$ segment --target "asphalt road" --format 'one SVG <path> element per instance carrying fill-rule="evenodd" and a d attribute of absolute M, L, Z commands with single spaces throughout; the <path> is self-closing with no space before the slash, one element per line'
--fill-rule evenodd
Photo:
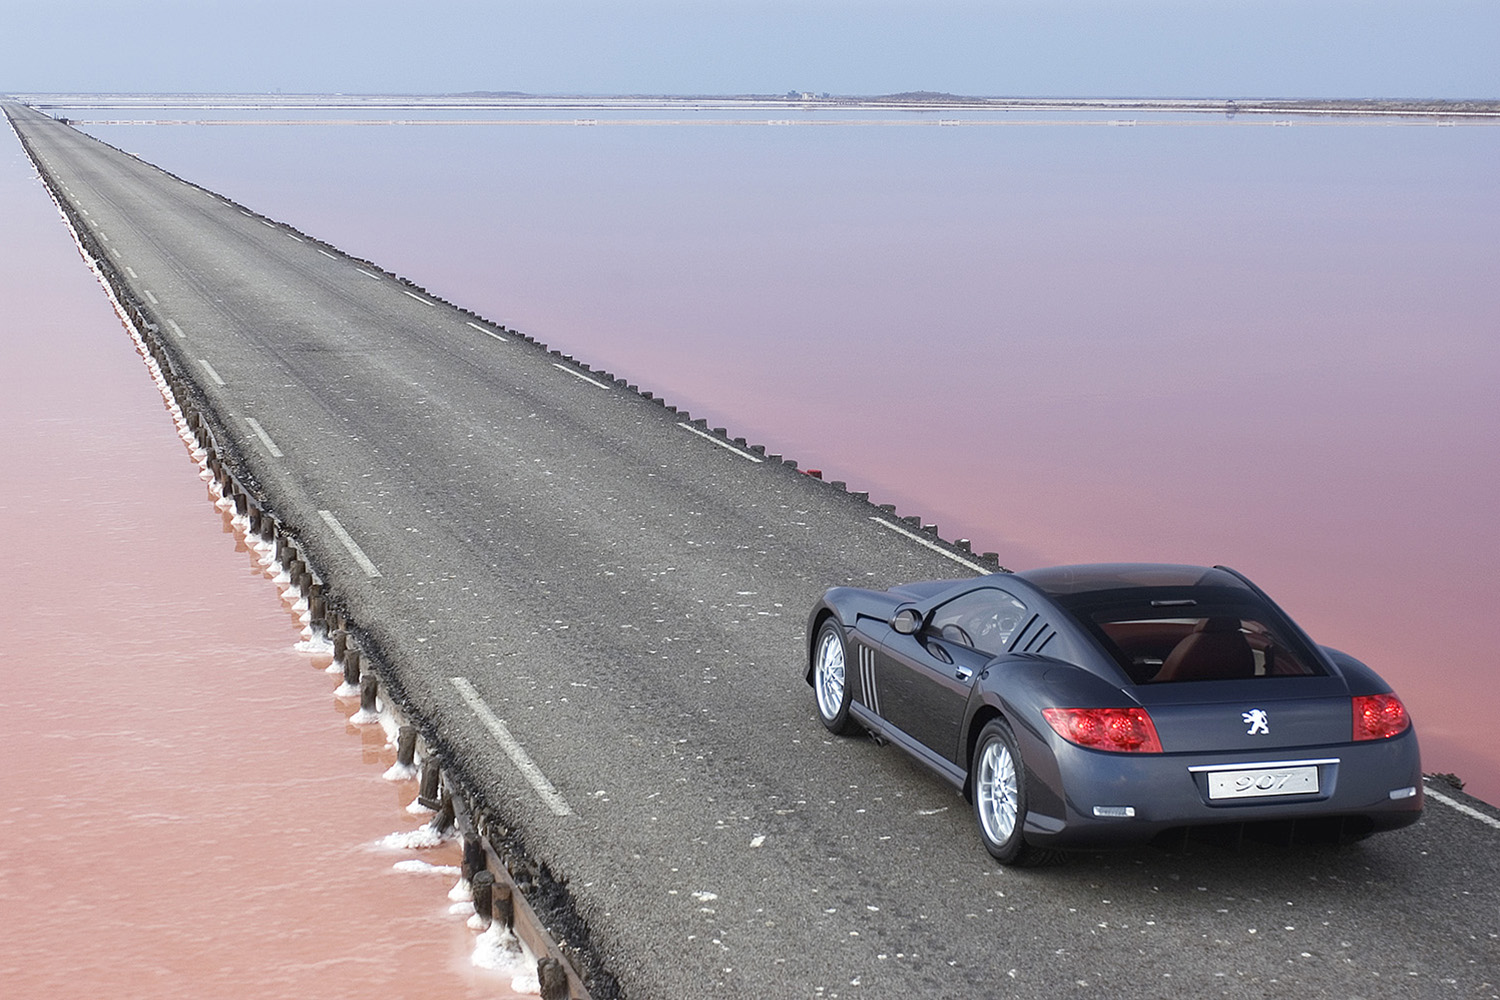
<path fill-rule="evenodd" d="M 1247 846 L 1077 856 L 1060 868 L 1010 872 L 982 851 L 965 801 L 892 748 L 826 736 L 800 675 L 805 611 L 826 586 L 970 575 L 958 550 L 904 533 L 894 516 L 747 448 L 697 433 L 667 406 L 429 297 L 377 269 L 16 105 L 5 106 L 61 196 L 78 210 L 215 414 L 237 471 L 297 534 L 423 720 L 587 926 L 587 946 L 628 997 L 1487 997 L 1500 995 L 1500 827 L 1431 799 L 1421 824 L 1347 848 Z M 535 765 L 518 768 L 471 698 L 482 699 Z"/>

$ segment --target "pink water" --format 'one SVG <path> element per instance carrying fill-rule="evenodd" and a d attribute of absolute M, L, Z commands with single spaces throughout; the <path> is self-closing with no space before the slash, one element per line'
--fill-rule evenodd
<path fill-rule="evenodd" d="M 1241 120 L 1117 128 L 1023 124 L 973 128 L 611 126 L 602 112 L 599 126 L 270 127 L 92 126 L 88 130 L 187 177 L 410 276 L 441 294 L 659 392 L 678 405 L 939 524 L 946 537 L 968 537 L 1012 567 L 1117 559 L 1227 563 L 1251 575 L 1319 639 L 1365 659 L 1397 687 L 1418 719 L 1428 770 L 1456 771 L 1476 794 L 1500 802 L 1500 747 L 1489 737 L 1495 710 L 1492 569 L 1500 560 L 1500 405 L 1500 284 L 1500 128 L 1370 124 L 1273 126 Z"/>
<path fill-rule="evenodd" d="M 300 625 L 210 497 L 141 361 L 8 131 L 0 136 L 0 198 L 6 226 L 0 244 L 0 415 L 0 547 L 8 561 L 0 580 L 0 727 L 7 749 L 0 787 L 0 993 L 8 997 L 510 997 L 510 976 L 473 967 L 474 935 L 450 909 L 451 871 L 396 871 L 399 860 L 457 866 L 454 846 L 418 852 L 381 848 L 379 840 L 421 822 L 404 810 L 416 789 L 381 778 L 395 758 L 380 728 L 348 724 L 356 705 L 337 700 L 323 659 L 295 652 Z"/>

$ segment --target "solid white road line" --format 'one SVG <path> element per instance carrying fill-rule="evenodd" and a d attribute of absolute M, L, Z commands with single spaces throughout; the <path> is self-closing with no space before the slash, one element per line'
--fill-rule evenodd
<path fill-rule="evenodd" d="M 403 288 L 402 293 L 428 306 L 435 306 L 436 303 Z"/>
<path fill-rule="evenodd" d="M 554 367 L 602 389 L 608 389 L 613 387 L 605 383 L 600 382 L 569 367 L 559 363 L 554 363 Z"/>
<path fill-rule="evenodd" d="M 726 442 L 687 423 L 678 423 L 679 427 L 692 433 L 741 457 L 758 464 L 763 462 L 762 458 Z"/>
<path fill-rule="evenodd" d="M 369 577 L 376 578 L 382 575 L 378 569 L 360 548 L 332 513 L 327 510 L 318 510 L 320 517 L 324 520 L 360 566 Z"/>
<path fill-rule="evenodd" d="M 1424 791 L 1426 797 L 1440 802 L 1464 814 L 1496 829 L 1500 829 L 1500 821 L 1450 797 L 1427 787 Z"/>
<path fill-rule="evenodd" d="M 508 342 L 507 338 L 484 328 L 472 322 L 466 322 L 466 325 L 481 333 L 493 338 L 503 343 Z"/>
<path fill-rule="evenodd" d="M 159 301 L 155 295 L 149 290 L 143 290 L 144 295 L 148 298 L 153 305 L 159 304 Z"/>
<path fill-rule="evenodd" d="M 898 533 L 950 559 L 983 575 L 990 575 L 994 570 L 977 563 L 973 562 L 945 549 L 929 540 L 904 528 L 891 523 L 879 517 L 872 516 L 870 519 L 881 526 Z"/>
<path fill-rule="evenodd" d="M 325 250 L 318 248 L 318 252 L 326 257 L 330 259 L 338 259 L 335 255 Z"/>
<path fill-rule="evenodd" d="M 277 446 L 260 424 L 254 418 L 246 417 L 245 420 L 253 432 L 261 441 L 271 455 L 277 458 L 284 457 L 283 453 Z"/>
<path fill-rule="evenodd" d="M 381 280 L 380 276 L 363 269 L 356 267 L 355 270 L 368 277 L 375 280 Z"/>
<path fill-rule="evenodd" d="M 220 386 L 226 385 L 225 381 L 216 371 L 206 359 L 199 359 L 199 363 L 210 376 L 215 383 Z"/>
<path fill-rule="evenodd" d="M 186 336 L 184 332 L 177 322 L 171 319 L 167 319 L 166 323 L 179 338 L 186 339 Z"/>
<path fill-rule="evenodd" d="M 513 763 L 554 814 L 558 816 L 573 816 L 573 811 L 565 800 L 472 685 L 466 677 L 451 677 L 451 682 L 479 719 L 497 740 Z"/>

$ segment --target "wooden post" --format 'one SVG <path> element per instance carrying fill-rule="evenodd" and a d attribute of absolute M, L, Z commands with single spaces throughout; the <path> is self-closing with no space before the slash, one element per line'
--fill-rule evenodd
<path fill-rule="evenodd" d="M 439 765 L 435 759 L 428 757 L 423 763 L 421 771 L 419 791 L 417 802 L 427 808 L 435 810 L 440 807 L 439 790 L 441 773 Z"/>
<path fill-rule="evenodd" d="M 403 767 L 410 768 L 414 762 L 418 732 L 414 726 L 407 724 L 401 726 L 398 732 L 397 755 L 397 764 Z"/>
<path fill-rule="evenodd" d="M 507 931 L 512 931 L 514 926 L 514 903 L 511 885 L 507 882 L 497 882 L 494 886 L 492 892 L 492 910 L 493 920 L 499 923 L 502 928 Z"/>
<path fill-rule="evenodd" d="M 466 834 L 463 839 L 463 850 L 461 866 L 462 877 L 472 882 L 476 874 L 487 871 L 488 863 L 483 841 L 476 834 Z"/>
<path fill-rule="evenodd" d="M 361 713 L 367 712 L 373 715 L 377 712 L 378 679 L 374 671 L 364 672 L 360 679 L 359 686 L 360 691 Z"/>
<path fill-rule="evenodd" d="M 360 651 L 355 647 L 348 647 L 343 663 L 343 671 L 344 683 L 351 688 L 357 687 L 360 683 L 361 672 L 360 665 Z"/>
<path fill-rule="evenodd" d="M 428 827 L 439 833 L 445 833 L 453 827 L 456 817 L 456 811 L 451 795 L 445 792 L 441 796 L 437 811 L 430 822 Z"/>
<path fill-rule="evenodd" d="M 540 993 L 542 1000 L 568 1000 L 570 993 L 566 972 L 561 963 L 555 958 L 545 957 L 538 960 L 538 980 L 541 988 Z"/>
<path fill-rule="evenodd" d="M 475 873 L 471 881 L 472 897 L 475 915 L 481 924 L 481 930 L 488 929 L 492 921 L 492 895 L 496 880 L 493 873 L 484 870 Z"/>

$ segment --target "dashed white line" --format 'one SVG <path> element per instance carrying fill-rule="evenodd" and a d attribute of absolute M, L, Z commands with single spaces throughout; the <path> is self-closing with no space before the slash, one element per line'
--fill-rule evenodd
<path fill-rule="evenodd" d="M 508 342 L 507 338 L 504 337 L 472 322 L 466 322 L 466 325 L 477 331 L 501 342 Z"/>
<path fill-rule="evenodd" d="M 763 463 L 762 458 L 726 442 L 687 423 L 678 423 L 679 427 L 754 463 Z"/>
<path fill-rule="evenodd" d="M 1500 829 L 1500 821 L 1467 805 L 1428 787 L 1425 791 L 1425 797 L 1434 799 L 1489 826 Z"/>
<path fill-rule="evenodd" d="M 159 304 L 159 301 L 155 295 L 149 290 L 143 290 L 143 293 L 153 305 Z"/>
<path fill-rule="evenodd" d="M 260 220 L 264 226 L 265 225 L 271 228 L 276 228 L 275 224 L 269 221 L 265 220 Z"/>
<path fill-rule="evenodd" d="M 409 297 L 429 306 L 436 306 L 436 303 L 412 292 L 408 290 L 402 289 L 403 293 Z"/>
<path fill-rule="evenodd" d="M 133 279 L 137 279 L 138 275 L 134 272 L 132 268 L 127 265 L 124 269 L 127 273 L 129 277 Z"/>
<path fill-rule="evenodd" d="M 199 359 L 200 364 L 216 384 L 220 386 L 226 385 L 225 381 L 216 371 L 206 359 Z"/>
<path fill-rule="evenodd" d="M 559 363 L 554 363 L 554 367 L 602 389 L 609 389 L 613 387 L 605 383 L 600 382 L 569 367 Z"/>
<path fill-rule="evenodd" d="M 374 578 L 382 576 L 378 569 L 362 550 L 332 513 L 327 510 L 318 510 L 319 514 L 368 576 Z"/>
<path fill-rule="evenodd" d="M 898 533 L 946 557 L 983 575 L 988 575 L 994 572 L 992 569 L 966 559 L 945 549 L 929 540 L 915 533 L 887 521 L 879 517 L 872 516 L 870 519 L 881 526 Z"/>
<path fill-rule="evenodd" d="M 101 230 L 99 233 L 100 239 L 105 242 L 110 242 L 110 237 L 105 233 Z"/>
<path fill-rule="evenodd" d="M 338 259 L 335 255 L 325 250 L 318 248 L 318 252 L 326 257 L 330 259 Z"/>
<path fill-rule="evenodd" d="M 381 280 L 380 276 L 361 268 L 356 267 L 355 270 L 368 277 L 375 280 Z"/>
<path fill-rule="evenodd" d="M 166 323 L 179 338 L 186 339 L 186 336 L 184 332 L 177 322 L 171 319 L 167 319 Z"/>
<path fill-rule="evenodd" d="M 246 417 L 245 420 L 253 432 L 261 441 L 271 455 L 277 458 L 284 457 L 283 453 L 277 446 L 260 424 L 254 418 Z"/>
<path fill-rule="evenodd" d="M 300 243 L 306 242 L 294 234 L 288 232 L 284 234 L 294 240 Z"/>
<path fill-rule="evenodd" d="M 248 218 L 253 218 L 253 215 L 247 211 L 240 210 L 240 214 Z"/>
<path fill-rule="evenodd" d="M 120 259 L 122 256 L 119 250 L 113 247 L 108 247 L 109 251 L 116 259 Z"/>
<path fill-rule="evenodd" d="M 465 677 L 451 677 L 450 681 L 475 714 L 496 739 L 512 762 L 556 816 L 573 816 L 573 810 L 502 722 Z"/>

